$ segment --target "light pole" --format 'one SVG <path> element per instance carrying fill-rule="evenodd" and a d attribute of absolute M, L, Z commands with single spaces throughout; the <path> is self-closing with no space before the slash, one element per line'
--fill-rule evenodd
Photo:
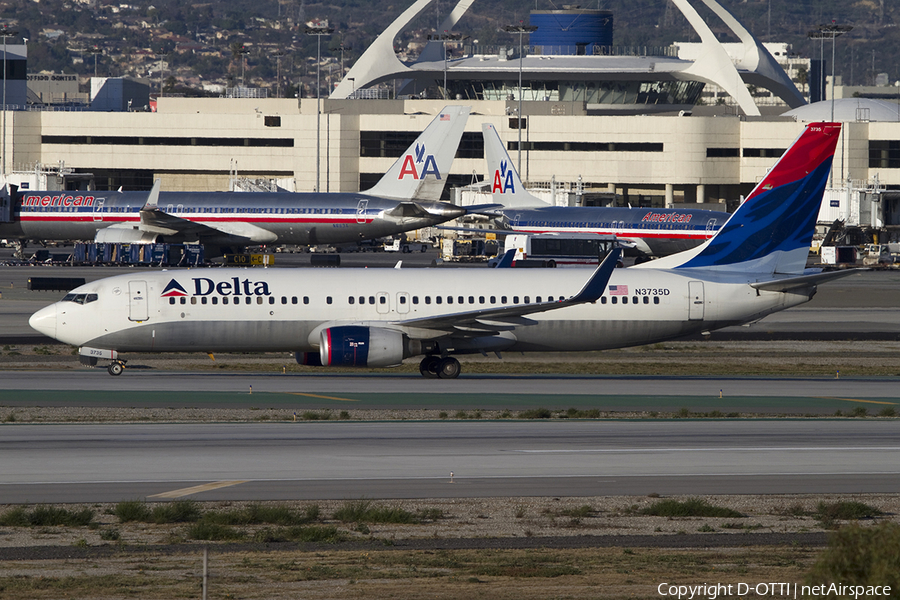
<path fill-rule="evenodd" d="M 824 45 L 824 39 L 832 39 L 832 62 L 831 85 L 831 121 L 834 122 L 834 107 L 835 99 L 834 95 L 835 77 L 835 38 L 853 29 L 853 26 L 841 25 L 837 25 L 833 20 L 831 25 L 819 25 L 817 29 L 811 30 L 808 34 L 809 39 L 820 39 Z"/>
<path fill-rule="evenodd" d="M 521 164 L 522 132 L 522 125 L 523 121 L 522 114 L 522 87 L 523 65 L 523 35 L 526 33 L 531 33 L 537 30 L 537 26 L 525 26 L 520 23 L 519 25 L 509 25 L 502 28 L 508 33 L 518 33 L 519 39 L 519 64 L 518 87 L 518 112 L 517 116 L 518 144 L 517 150 L 518 154 L 517 161 L 517 168 L 521 178 L 523 172 Z"/>
<path fill-rule="evenodd" d="M 97 66 L 98 55 L 102 53 L 102 49 L 97 46 L 93 46 L 90 51 L 94 57 L 94 77 L 98 77 Z"/>
<path fill-rule="evenodd" d="M 281 59 L 287 53 L 283 50 L 279 50 L 274 53 L 275 57 L 276 55 L 277 67 L 276 94 L 276 97 L 280 98 L 281 69 Z"/>
<path fill-rule="evenodd" d="M 18 35 L 18 31 L 9 29 L 5 24 L 0 30 L 0 34 L 3 38 L 3 67 L 2 114 L 2 170 L 0 173 L 5 181 L 6 173 L 6 165 L 7 161 L 6 146 L 6 117 L 7 111 L 6 88 L 8 59 L 7 52 L 7 38 Z"/>
<path fill-rule="evenodd" d="M 442 41 L 443 53 L 443 99 L 447 100 L 448 96 L 447 87 L 447 70 L 448 66 L 447 61 L 447 41 L 457 41 L 463 38 L 462 34 L 458 33 L 451 33 L 445 30 L 442 34 L 435 34 L 427 36 L 429 40 Z"/>
<path fill-rule="evenodd" d="M 157 55 L 159 62 L 159 74 L 160 72 L 159 80 L 159 96 L 162 97 L 163 95 L 163 59 L 166 54 L 164 49 L 160 49 Z"/>
<path fill-rule="evenodd" d="M 240 50 L 241 60 L 242 73 L 241 78 L 241 87 L 244 88 L 246 87 L 245 82 L 245 72 L 246 56 L 251 52 L 246 47 L 242 45 Z M 240 94 L 244 93 L 243 88 Z"/>
<path fill-rule="evenodd" d="M 329 27 L 327 19 L 322 21 L 315 21 L 308 23 L 305 32 L 308 35 L 314 35 L 317 39 L 316 85 L 317 130 L 316 149 L 316 182 L 315 191 L 320 192 L 320 164 L 321 160 L 320 147 L 320 131 L 321 127 L 320 120 L 321 109 L 320 104 L 320 72 L 321 50 L 321 36 L 333 34 L 334 28 Z"/>

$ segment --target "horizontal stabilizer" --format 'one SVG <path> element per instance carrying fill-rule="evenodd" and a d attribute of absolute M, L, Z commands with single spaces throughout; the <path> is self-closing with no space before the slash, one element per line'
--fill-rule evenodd
<path fill-rule="evenodd" d="M 805 288 L 829 281 L 841 278 L 856 273 L 869 270 L 867 269 L 846 269 L 846 270 L 822 272 L 792 277 L 788 277 L 762 282 L 750 284 L 753 288 L 766 291 L 781 292 L 787 292 L 796 289 Z"/>
<path fill-rule="evenodd" d="M 467 214 L 475 214 L 497 216 L 502 215 L 502 210 L 505 208 L 503 204 L 495 203 L 490 203 L 488 204 L 484 204 L 465 206 Z"/>

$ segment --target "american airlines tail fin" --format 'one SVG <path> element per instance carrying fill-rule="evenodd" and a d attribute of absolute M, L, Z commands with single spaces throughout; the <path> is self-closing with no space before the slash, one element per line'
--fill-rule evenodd
<path fill-rule="evenodd" d="M 800 274 L 804 271 L 817 218 L 841 129 L 841 123 L 810 123 L 714 237 L 699 247 L 640 265 L 634 268 L 688 268 L 697 267 L 726 271 L 739 271 L 766 274 Z"/>
<path fill-rule="evenodd" d="M 488 170 L 488 179 L 491 183 L 491 188 L 493 201 L 502 205 L 507 208 L 545 207 L 550 205 L 525 190 L 518 174 L 496 130 L 492 124 L 482 124 L 485 154 Z"/>
<path fill-rule="evenodd" d="M 455 155 L 457 151 L 471 108 L 464 106 L 446 106 L 441 111 L 422 133 L 385 174 L 375 186 L 363 192 L 368 195 L 400 200 L 421 200 L 436 201 L 440 198 Z"/>

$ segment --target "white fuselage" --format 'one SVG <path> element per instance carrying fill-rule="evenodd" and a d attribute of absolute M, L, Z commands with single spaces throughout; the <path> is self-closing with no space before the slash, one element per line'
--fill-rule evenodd
<path fill-rule="evenodd" d="M 321 329 L 348 324 L 399 330 L 416 339 L 444 340 L 442 350 L 459 353 L 484 350 L 585 351 L 640 345 L 756 320 L 766 315 L 810 300 L 814 288 L 798 293 L 759 291 L 750 286 L 753 276 L 680 270 L 616 269 L 603 296 L 596 302 L 530 314 L 527 319 L 483 344 L 452 343 L 453 335 L 445 330 L 416 329 L 411 320 L 499 307 L 560 300 L 578 293 L 590 274 L 590 270 L 444 269 L 208 269 L 135 272 L 93 282 L 73 290 L 67 298 L 36 313 L 30 323 L 40 331 L 68 344 L 121 352 L 213 351 L 318 351 Z"/>

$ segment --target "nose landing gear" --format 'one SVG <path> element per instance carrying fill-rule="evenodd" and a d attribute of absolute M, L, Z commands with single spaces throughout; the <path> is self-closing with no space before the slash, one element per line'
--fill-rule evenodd
<path fill-rule="evenodd" d="M 117 376 L 121 375 L 124 370 L 124 361 L 115 361 L 110 364 L 107 369 L 109 374 L 112 376 Z"/>

